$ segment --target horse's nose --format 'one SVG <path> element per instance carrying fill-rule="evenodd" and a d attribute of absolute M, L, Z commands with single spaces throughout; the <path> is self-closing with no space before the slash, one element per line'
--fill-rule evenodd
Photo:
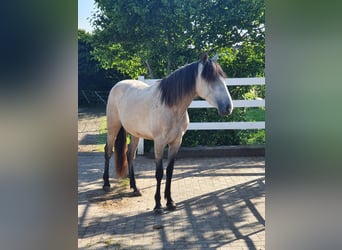
<path fill-rule="evenodd" d="M 226 103 L 228 104 L 222 104 L 218 106 L 218 109 L 219 115 L 223 116 L 230 115 L 232 112 L 233 111 L 233 107 L 231 103 Z"/>
<path fill-rule="evenodd" d="M 230 115 L 232 113 L 233 109 L 232 105 L 228 104 L 226 108 L 227 114 Z"/>

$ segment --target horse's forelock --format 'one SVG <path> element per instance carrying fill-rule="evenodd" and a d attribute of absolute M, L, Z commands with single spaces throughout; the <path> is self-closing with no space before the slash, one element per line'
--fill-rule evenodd
<path fill-rule="evenodd" d="M 222 69 L 219 64 L 216 63 L 209 59 L 204 65 L 203 68 L 201 75 L 205 80 L 209 82 L 213 82 L 217 80 L 220 76 L 224 78 L 226 78 L 226 75 Z"/>

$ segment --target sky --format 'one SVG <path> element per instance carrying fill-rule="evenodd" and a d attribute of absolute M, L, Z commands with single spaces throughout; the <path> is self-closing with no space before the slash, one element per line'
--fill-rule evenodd
<path fill-rule="evenodd" d="M 93 29 L 90 24 L 90 20 L 86 20 L 90 18 L 92 14 L 95 10 L 94 4 L 94 0 L 78 0 L 78 28 L 86 30 L 88 32 L 92 32 L 93 30 Z"/>

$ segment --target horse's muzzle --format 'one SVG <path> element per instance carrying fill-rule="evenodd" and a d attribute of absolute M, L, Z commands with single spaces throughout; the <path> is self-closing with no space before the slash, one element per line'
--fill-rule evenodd
<path fill-rule="evenodd" d="M 232 113 L 233 109 L 232 105 L 228 104 L 229 105 L 223 105 L 219 107 L 218 111 L 219 115 L 223 116 L 230 115 Z"/>

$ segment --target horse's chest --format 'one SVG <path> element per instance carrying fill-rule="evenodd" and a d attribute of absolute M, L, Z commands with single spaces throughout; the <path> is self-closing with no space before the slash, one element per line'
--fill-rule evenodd
<path fill-rule="evenodd" d="M 183 135 L 185 132 L 188 126 L 189 122 L 187 114 L 185 115 L 180 117 L 175 115 L 170 116 L 166 119 L 165 120 L 161 120 L 155 125 L 160 126 L 160 127 L 165 135 L 171 139 L 176 138 Z"/>

